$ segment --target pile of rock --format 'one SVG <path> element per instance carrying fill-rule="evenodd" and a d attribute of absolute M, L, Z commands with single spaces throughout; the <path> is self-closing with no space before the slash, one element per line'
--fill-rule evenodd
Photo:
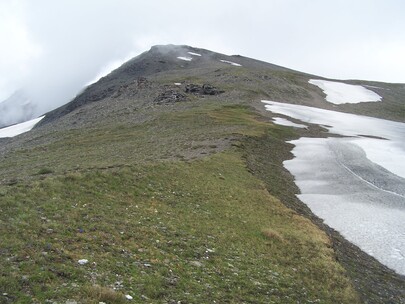
<path fill-rule="evenodd" d="M 171 89 L 167 89 L 167 90 L 161 93 L 155 98 L 154 102 L 158 104 L 171 103 L 182 101 L 186 100 L 186 96 L 178 91 L 176 90 Z"/>
<path fill-rule="evenodd" d="M 185 92 L 188 93 L 204 95 L 217 95 L 224 92 L 225 91 L 220 90 L 213 86 L 209 84 L 203 84 L 202 86 L 194 84 L 187 84 L 185 88 Z"/>

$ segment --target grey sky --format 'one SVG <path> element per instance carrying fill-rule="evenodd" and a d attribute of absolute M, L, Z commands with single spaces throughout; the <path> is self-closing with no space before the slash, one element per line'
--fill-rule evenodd
<path fill-rule="evenodd" d="M 405 2 L 401 0 L 334 0 L 280 0 L 220 1 L 208 0 L 194 1 L 174 0 L 170 1 L 100 0 L 0 0 L 0 101 L 21 87 L 26 89 L 34 101 L 40 102 L 45 111 L 69 101 L 86 84 L 107 68 L 149 49 L 153 44 L 186 44 L 229 54 L 240 54 L 302 71 L 339 79 L 363 79 L 405 83 Z"/>

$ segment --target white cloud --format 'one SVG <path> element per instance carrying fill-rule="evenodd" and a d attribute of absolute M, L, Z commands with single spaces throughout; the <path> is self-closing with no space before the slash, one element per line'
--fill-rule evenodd
<path fill-rule="evenodd" d="M 24 9 L 22 5 L 19 1 L 11 1 L 9 2 L 0 2 L 0 39 L 1 43 L 0 58 L 0 101 L 6 98 L 14 92 L 29 75 L 31 62 L 41 54 L 41 46 L 34 42 L 30 36 L 29 30 L 24 22 Z"/>
<path fill-rule="evenodd" d="M 88 82 L 84 85 L 87 86 L 96 82 L 101 78 L 107 75 L 112 71 L 120 67 L 121 65 L 137 55 L 139 54 L 132 52 L 127 56 L 110 62 L 109 62 L 99 70 L 98 74 Z"/>

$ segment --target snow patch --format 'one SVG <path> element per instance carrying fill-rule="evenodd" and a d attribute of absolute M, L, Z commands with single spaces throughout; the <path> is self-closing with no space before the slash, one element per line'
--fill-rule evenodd
<path fill-rule="evenodd" d="M 336 104 L 354 103 L 367 102 L 374 102 L 381 101 L 382 97 L 378 95 L 378 94 L 359 85 L 352 85 L 339 82 L 329 81 L 323 80 L 309 79 L 309 83 L 319 87 L 326 95 L 326 101 Z"/>
<path fill-rule="evenodd" d="M 358 137 L 356 144 L 362 147 L 370 160 L 385 168 L 393 173 L 405 178 L 405 142 L 404 138 L 405 130 L 405 123 L 395 122 L 387 120 L 364 116 L 333 111 L 310 107 L 270 101 L 261 101 L 266 104 L 266 109 L 272 112 L 284 115 L 306 122 L 325 126 L 330 132 L 341 135 Z M 364 136 L 375 137 L 373 138 L 365 138 Z"/>
<path fill-rule="evenodd" d="M 197 56 L 201 57 L 202 55 L 197 53 L 191 52 L 189 52 L 187 53 L 193 56 Z"/>
<path fill-rule="evenodd" d="M 26 132 L 30 131 L 38 122 L 42 120 L 45 116 L 44 116 L 34 119 L 21 123 L 15 125 L 0 129 L 0 138 L 13 137 Z"/>
<path fill-rule="evenodd" d="M 274 117 L 273 120 L 274 123 L 278 125 L 294 127 L 299 128 L 307 128 L 307 126 L 302 124 L 298 124 L 291 121 L 287 119 L 279 117 Z"/>
<path fill-rule="evenodd" d="M 353 140 L 353 142 L 362 148 L 365 152 L 367 158 L 373 162 L 382 166 L 391 172 L 401 177 L 405 178 L 405 149 L 403 143 L 395 141 L 385 140 L 381 140 L 370 138 L 362 138 L 360 139 Z"/>
<path fill-rule="evenodd" d="M 396 122 L 364 116 L 325 110 L 311 107 L 262 100 L 266 105 L 266 109 L 274 113 L 282 114 L 309 123 L 324 125 L 330 132 L 349 137 L 335 138 L 302 138 L 289 142 L 296 146 L 292 151 L 295 157 L 283 163 L 295 178 L 295 182 L 300 190 L 299 198 L 318 216 L 324 220 L 326 224 L 337 230 L 347 239 L 389 267 L 401 274 L 405 275 L 405 227 L 404 223 L 405 213 L 405 123 Z"/>
<path fill-rule="evenodd" d="M 376 166 L 366 158 L 362 149 L 353 143 L 351 138 L 302 138 L 291 142 L 295 147 L 292 152 L 296 158 L 284 162 L 284 167 L 294 175 L 296 183 L 300 190 L 299 199 L 309 206 L 312 212 L 324 220 L 326 224 L 340 232 L 344 237 L 381 262 L 401 274 L 405 274 L 405 260 L 401 259 L 401 253 L 405 254 L 405 227 L 403 223 L 405 216 L 405 196 L 398 194 L 391 190 L 404 193 L 405 180 L 394 175 L 390 175 L 380 167 Z M 398 188 L 386 190 L 384 182 L 390 183 Z"/>
<path fill-rule="evenodd" d="M 234 66 L 239 66 L 239 67 L 243 65 L 230 61 L 226 60 L 220 60 L 221 62 L 233 65 Z"/>
<path fill-rule="evenodd" d="M 186 61 L 192 61 L 192 58 L 190 57 L 186 57 L 181 56 L 177 57 L 178 59 Z"/>

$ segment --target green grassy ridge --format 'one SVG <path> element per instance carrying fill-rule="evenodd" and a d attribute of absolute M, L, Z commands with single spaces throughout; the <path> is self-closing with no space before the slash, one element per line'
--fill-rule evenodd
<path fill-rule="evenodd" d="M 243 134 L 260 132 L 263 128 L 272 126 L 269 124 L 265 125 L 256 121 L 249 107 L 241 105 L 225 106 L 215 104 L 205 99 L 203 103 L 193 103 L 193 107 L 179 111 L 163 107 L 159 113 L 150 113 L 152 118 L 148 122 L 136 123 L 127 122 L 123 124 L 117 123 L 101 124 L 85 129 L 59 130 L 51 132 L 52 141 L 20 147 L 10 152 L 0 163 L 0 169 L 3 179 L 10 180 L 26 178 L 47 170 L 60 174 L 70 170 L 98 168 L 148 162 L 153 162 L 157 160 L 190 159 L 202 156 L 196 152 L 210 153 L 216 149 L 209 149 L 209 145 L 214 145 L 226 138 L 235 138 Z M 225 117 L 235 117 L 228 121 L 220 120 L 221 114 Z M 45 136 L 41 134 L 40 141 Z"/>
<path fill-rule="evenodd" d="M 323 303 L 355 303 L 356 297 L 343 270 L 334 259 L 327 237 L 307 220 L 297 215 L 267 193 L 262 183 L 248 172 L 239 152 L 227 152 L 188 163 L 177 162 L 138 166 L 115 170 L 95 171 L 48 178 L 26 185 L 18 185 L 2 189 L 1 219 L 3 244 L 0 287 L 13 301 L 21 303 L 40 302 L 50 299 L 58 301 L 69 298 L 75 299 L 83 303 L 103 301 L 103 297 L 92 299 L 94 284 L 108 290 L 119 280 L 123 286 L 116 293 L 117 299 L 123 294 L 132 294 L 137 302 L 142 300 L 142 295 L 157 303 L 172 300 L 203 304 L 206 300 L 224 302 L 282 303 L 319 301 Z M 76 262 L 82 258 L 89 259 L 89 264 L 81 266 Z"/>

